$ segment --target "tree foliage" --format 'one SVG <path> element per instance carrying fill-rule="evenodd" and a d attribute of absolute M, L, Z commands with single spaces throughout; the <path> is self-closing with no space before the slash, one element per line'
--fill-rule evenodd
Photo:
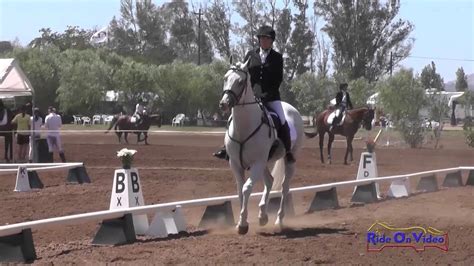
<path fill-rule="evenodd" d="M 414 77 L 412 70 L 402 69 L 390 78 L 379 83 L 377 87 L 380 93 L 380 98 L 381 102 L 384 107 L 384 112 L 390 114 L 391 119 L 407 144 L 409 144 L 412 148 L 419 147 L 422 143 L 424 135 L 423 134 L 422 122 L 420 116 L 420 111 L 425 105 L 425 92 L 421 86 L 420 82 Z"/>
<path fill-rule="evenodd" d="M 436 71 L 436 66 L 434 62 L 431 62 L 431 65 L 428 65 L 424 67 L 421 73 L 420 78 L 421 83 L 424 89 L 429 89 L 434 88 L 438 90 L 444 90 L 444 81 L 442 77 Z"/>
<path fill-rule="evenodd" d="M 333 55 L 333 63 L 336 71 L 351 80 L 364 77 L 371 81 L 377 80 L 382 75 L 388 72 L 391 51 L 398 55 L 393 62 L 397 63 L 408 56 L 413 44 L 409 38 L 414 26 L 408 21 L 400 19 L 396 20 L 400 7 L 400 0 L 378 1 L 334 0 L 321 0 L 314 3 L 315 14 L 322 16 L 326 23 L 323 29 L 332 41 Z"/>
<path fill-rule="evenodd" d="M 460 67 L 456 72 L 456 83 L 455 85 L 456 91 L 466 91 L 468 88 L 467 77 L 462 67 Z"/>
<path fill-rule="evenodd" d="M 309 114 L 314 115 L 324 111 L 327 107 L 331 99 L 334 98 L 336 91 L 336 84 L 332 81 L 324 77 L 317 76 L 313 73 L 308 72 L 299 76 L 294 79 L 291 85 L 291 90 L 295 97 L 296 103 L 296 108 L 303 114 Z"/>

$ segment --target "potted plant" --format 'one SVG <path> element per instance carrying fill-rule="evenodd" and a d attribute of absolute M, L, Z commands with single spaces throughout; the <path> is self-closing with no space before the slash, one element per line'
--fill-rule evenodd
<path fill-rule="evenodd" d="M 125 148 L 124 148 L 117 152 L 117 157 L 121 160 L 123 169 L 130 169 L 133 161 L 134 156 L 137 151 Z"/>

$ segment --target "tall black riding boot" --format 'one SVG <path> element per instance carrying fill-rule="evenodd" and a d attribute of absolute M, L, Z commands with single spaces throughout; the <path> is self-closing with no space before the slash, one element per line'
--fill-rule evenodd
<path fill-rule="evenodd" d="M 222 159 L 229 160 L 229 158 L 226 151 L 225 146 L 222 146 L 220 150 L 214 153 L 213 152 L 213 156 L 218 157 L 216 158 Z"/>
<path fill-rule="evenodd" d="M 280 129 L 278 133 L 279 136 L 283 143 L 285 147 L 286 153 L 286 159 L 288 163 L 293 163 L 296 161 L 291 151 L 291 142 L 290 129 L 288 123 L 285 123 Z"/>
<path fill-rule="evenodd" d="M 66 161 L 66 160 L 64 152 L 60 152 L 59 154 L 62 161 L 64 164 Z"/>

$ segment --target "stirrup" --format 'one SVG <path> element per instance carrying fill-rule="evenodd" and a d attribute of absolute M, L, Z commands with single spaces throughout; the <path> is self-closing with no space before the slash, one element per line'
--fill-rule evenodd
<path fill-rule="evenodd" d="M 285 157 L 286 157 L 287 162 L 290 163 L 295 163 L 296 161 L 292 153 L 293 152 L 287 152 Z"/>
<path fill-rule="evenodd" d="M 229 158 L 225 149 L 223 149 L 218 151 L 214 153 L 213 152 L 213 156 L 215 156 L 217 158 L 222 159 L 229 160 Z"/>

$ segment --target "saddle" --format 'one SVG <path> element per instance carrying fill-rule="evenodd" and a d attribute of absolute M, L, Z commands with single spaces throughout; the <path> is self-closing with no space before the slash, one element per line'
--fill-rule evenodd
<path fill-rule="evenodd" d="M 333 123 L 336 118 L 337 112 L 340 112 L 340 109 L 334 109 L 328 116 L 326 122 L 329 125 L 333 125 Z M 333 126 L 342 126 L 344 122 L 346 116 L 346 112 L 345 111 L 342 115 L 342 116 L 338 123 L 335 125 Z"/>

